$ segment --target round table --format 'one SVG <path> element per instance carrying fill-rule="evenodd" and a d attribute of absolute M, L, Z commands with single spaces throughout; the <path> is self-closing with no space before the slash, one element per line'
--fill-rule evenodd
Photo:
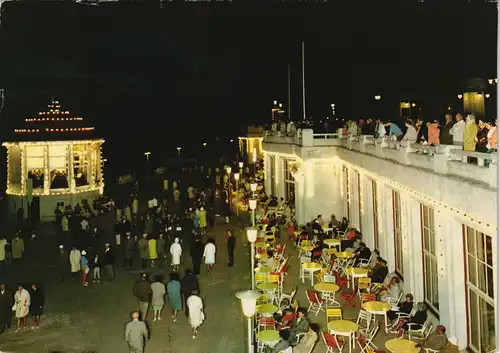
<path fill-rule="evenodd" d="M 275 346 L 280 340 L 279 331 L 275 330 L 262 330 L 256 334 L 256 339 L 271 347 Z"/>
<path fill-rule="evenodd" d="M 353 257 L 354 257 L 354 253 L 349 251 L 345 251 L 343 252 L 339 252 L 335 255 L 339 258 L 345 259 L 349 259 Z"/>
<path fill-rule="evenodd" d="M 384 315 L 385 323 L 385 327 L 386 333 L 388 330 L 387 315 L 387 311 L 391 310 L 392 305 L 390 303 L 377 301 L 369 301 L 371 302 L 366 302 L 361 305 L 362 309 L 363 309 L 372 314 L 377 315 Z"/>
<path fill-rule="evenodd" d="M 392 353 L 417 353 L 421 350 L 420 349 L 415 347 L 416 343 L 412 341 L 405 339 L 404 339 L 397 338 L 386 341 L 385 344 L 386 349 Z"/>
<path fill-rule="evenodd" d="M 326 306 L 328 306 L 328 302 L 330 301 L 331 302 L 336 303 L 334 293 L 338 291 L 341 288 L 337 285 L 338 284 L 321 282 L 314 285 L 314 289 L 317 291 L 322 293 L 322 298 L 326 300 L 325 301 Z"/>
<path fill-rule="evenodd" d="M 266 248 L 270 245 L 264 242 L 258 242 L 260 243 L 255 243 L 255 247 L 258 248 Z"/>
<path fill-rule="evenodd" d="M 327 327 L 331 334 L 349 337 L 349 352 L 351 352 L 353 343 L 354 336 L 353 334 L 357 331 L 359 326 L 355 323 L 351 321 L 343 320 L 336 320 L 328 322 Z"/>
<path fill-rule="evenodd" d="M 302 271 L 306 271 L 310 272 L 311 282 L 311 286 L 315 285 L 314 284 L 314 275 L 313 277 L 314 272 L 319 271 L 323 268 L 323 265 L 319 263 L 311 262 L 309 263 L 303 263 L 301 266 Z M 304 282 L 304 277 L 302 272 L 301 275 L 302 282 Z"/>
<path fill-rule="evenodd" d="M 348 267 L 345 272 L 348 277 L 351 277 L 352 284 L 352 288 L 354 288 L 355 284 L 355 278 L 369 277 L 368 276 L 369 269 L 354 267 Z"/>
<path fill-rule="evenodd" d="M 277 306 L 273 304 L 264 304 L 260 305 L 257 305 L 256 308 L 256 312 L 260 314 L 273 314 L 278 311 L 278 306 Z"/>
<path fill-rule="evenodd" d="M 330 247 L 334 247 L 342 245 L 341 244 L 341 240 L 339 239 L 326 239 L 322 242 L 326 245 L 330 248 Z"/>
<path fill-rule="evenodd" d="M 255 273 L 269 273 L 273 271 L 274 270 L 270 267 L 266 266 L 261 266 L 263 267 L 259 267 L 255 268 Z"/>

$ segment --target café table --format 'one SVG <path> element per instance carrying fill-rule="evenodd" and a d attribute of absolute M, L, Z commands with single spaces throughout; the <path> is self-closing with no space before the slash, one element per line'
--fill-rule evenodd
<path fill-rule="evenodd" d="M 328 307 L 328 302 L 332 302 L 331 303 L 340 305 L 335 299 L 335 294 L 340 288 L 337 284 L 333 283 L 329 283 L 321 282 L 314 285 L 314 289 L 317 291 L 322 293 L 322 297 L 325 301 L 325 306 Z"/>
<path fill-rule="evenodd" d="M 370 301 L 362 304 L 361 307 L 368 312 L 375 315 L 382 315 L 384 316 L 385 324 L 385 331 L 388 332 L 387 313 L 391 308 L 392 306 L 390 303 L 378 301 Z"/>
<path fill-rule="evenodd" d="M 261 342 L 265 345 L 271 347 L 271 348 L 275 346 L 280 340 L 280 338 L 279 331 L 275 330 L 262 330 L 256 334 L 256 339 Z"/>
<path fill-rule="evenodd" d="M 341 243 L 341 240 L 339 239 L 326 239 L 322 242 L 330 248 L 333 247 L 340 247 Z"/>
<path fill-rule="evenodd" d="M 349 353 L 353 352 L 352 351 L 353 342 L 355 338 L 355 333 L 359 328 L 358 324 L 351 321 L 345 320 L 334 320 L 329 322 L 328 322 L 327 326 L 330 334 L 335 335 L 343 336 L 349 338 Z"/>
<path fill-rule="evenodd" d="M 323 268 L 323 265 L 319 263 L 311 262 L 309 263 L 302 263 L 301 266 L 301 279 L 303 283 L 304 281 L 304 276 L 302 271 L 305 271 L 310 272 L 311 282 L 311 286 L 314 286 L 314 272 L 319 271 Z"/>
<path fill-rule="evenodd" d="M 264 242 L 258 242 L 260 243 L 255 243 L 255 247 L 258 248 L 266 248 L 270 245 Z"/>
<path fill-rule="evenodd" d="M 420 352 L 420 348 L 415 347 L 416 343 L 407 339 L 395 338 L 385 342 L 385 346 L 388 351 L 392 353 L 418 353 Z"/>
<path fill-rule="evenodd" d="M 355 279 L 358 278 L 368 277 L 368 274 L 369 270 L 364 268 L 352 267 L 348 267 L 345 272 L 348 278 L 350 277 L 351 279 L 352 284 L 352 288 L 355 288 Z"/>
<path fill-rule="evenodd" d="M 273 304 L 262 304 L 256 306 L 256 312 L 260 314 L 264 314 L 271 315 L 278 311 L 278 306 Z"/>

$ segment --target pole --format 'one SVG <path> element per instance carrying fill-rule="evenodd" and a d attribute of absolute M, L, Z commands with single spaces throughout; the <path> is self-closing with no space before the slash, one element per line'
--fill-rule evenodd
<path fill-rule="evenodd" d="M 253 345 L 253 341 L 252 324 L 252 317 L 248 317 L 248 352 L 250 353 L 254 353 Z"/>
<path fill-rule="evenodd" d="M 256 289 L 255 288 L 254 274 L 255 264 L 255 244 L 253 241 L 251 244 L 251 272 L 252 290 Z"/>
<path fill-rule="evenodd" d="M 238 205 L 239 201 L 239 180 L 240 179 L 236 180 L 236 215 L 239 216 L 239 209 Z"/>
<path fill-rule="evenodd" d="M 290 123 L 291 119 L 291 67 L 292 66 L 288 65 L 288 120 Z"/>
<path fill-rule="evenodd" d="M 305 43 L 306 42 L 302 41 L 302 89 L 303 109 L 303 119 L 306 120 L 306 100 L 305 81 Z"/>
<path fill-rule="evenodd" d="M 255 227 L 255 210 L 252 210 L 252 227 Z"/>

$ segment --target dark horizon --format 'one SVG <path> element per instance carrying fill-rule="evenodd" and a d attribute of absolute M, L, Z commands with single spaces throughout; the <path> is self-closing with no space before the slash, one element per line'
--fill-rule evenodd
<path fill-rule="evenodd" d="M 292 119 L 302 119 L 301 84 L 301 40 L 306 41 L 307 116 L 319 120 L 330 114 L 330 103 L 335 103 L 337 114 L 350 119 L 380 114 L 389 119 L 397 117 L 399 99 L 411 99 L 425 110 L 419 114 L 431 118 L 442 118 L 439 108 L 447 104 L 458 110 L 460 103 L 456 97 L 467 79 L 477 77 L 485 79 L 496 77 L 497 4 L 466 4 L 454 2 L 452 7 L 440 7 L 427 4 L 364 7 L 362 12 L 356 7 L 328 3 L 314 4 L 293 4 L 273 3 L 267 6 L 251 6 L 245 3 L 165 3 L 161 10 L 156 2 L 122 2 L 88 6 L 63 2 L 7 2 L 3 4 L 0 44 L 1 82 L 7 96 L 0 123 L 3 129 L 14 128 L 17 121 L 43 110 L 51 98 L 56 97 L 65 108 L 93 123 L 115 155 L 131 153 L 139 155 L 148 150 L 173 156 L 177 145 L 198 145 L 207 140 L 236 138 L 249 124 L 269 122 L 272 100 L 278 100 L 287 105 L 287 66 L 292 65 Z M 376 103 L 373 96 L 379 94 L 384 98 Z"/>

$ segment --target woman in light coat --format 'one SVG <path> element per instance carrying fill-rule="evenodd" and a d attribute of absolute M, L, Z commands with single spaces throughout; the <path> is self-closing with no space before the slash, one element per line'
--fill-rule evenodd
<path fill-rule="evenodd" d="M 176 237 L 173 244 L 171 245 L 170 249 L 170 253 L 172 257 L 172 266 L 174 271 L 177 271 L 179 267 L 181 259 L 182 252 L 182 248 L 180 244 L 179 243 L 179 238 Z"/>
<path fill-rule="evenodd" d="M 81 268 L 81 254 L 79 250 L 74 247 L 73 247 L 70 253 L 69 257 L 72 277 L 76 277 L 76 275 L 80 272 Z"/>
<path fill-rule="evenodd" d="M 202 207 L 200 208 L 199 217 L 199 224 L 202 235 L 205 231 L 207 226 L 207 211 Z"/>
<path fill-rule="evenodd" d="M 465 129 L 464 136 L 464 148 L 463 146 L 464 151 L 475 151 L 476 147 L 476 142 L 475 140 L 479 129 L 476 123 L 475 118 L 475 117 L 471 114 L 467 116 Z"/>
<path fill-rule="evenodd" d="M 150 263 L 151 267 L 155 267 L 155 263 L 158 257 L 157 248 L 157 243 L 155 238 L 151 237 L 148 242 L 149 255 Z"/>
<path fill-rule="evenodd" d="M 402 139 L 402 141 L 407 141 L 411 143 L 412 143 L 416 142 L 417 138 L 417 132 L 411 119 L 407 119 L 405 122 L 406 130 L 407 128 L 406 133 Z"/>
<path fill-rule="evenodd" d="M 31 303 L 31 298 L 29 292 L 25 289 L 24 289 L 22 285 L 18 285 L 18 289 L 15 294 L 14 297 L 15 304 L 14 305 L 13 310 L 15 310 L 15 314 L 17 321 L 17 327 L 16 332 L 20 330 L 22 320 L 23 324 L 23 328 L 27 326 L 27 319 L 29 312 L 29 307 Z"/>
<path fill-rule="evenodd" d="M 210 274 L 212 270 L 215 263 L 215 257 L 216 251 L 215 242 L 213 238 L 210 238 L 205 246 L 203 256 L 204 261 L 207 266 L 207 269 Z"/>
<path fill-rule="evenodd" d="M 187 299 L 187 303 L 189 314 L 189 321 L 190 325 L 193 329 L 193 339 L 196 338 L 197 332 L 199 327 L 202 323 L 204 321 L 205 317 L 203 310 L 203 303 L 202 299 L 198 296 L 198 292 L 196 289 L 192 291 L 192 295 Z"/>

